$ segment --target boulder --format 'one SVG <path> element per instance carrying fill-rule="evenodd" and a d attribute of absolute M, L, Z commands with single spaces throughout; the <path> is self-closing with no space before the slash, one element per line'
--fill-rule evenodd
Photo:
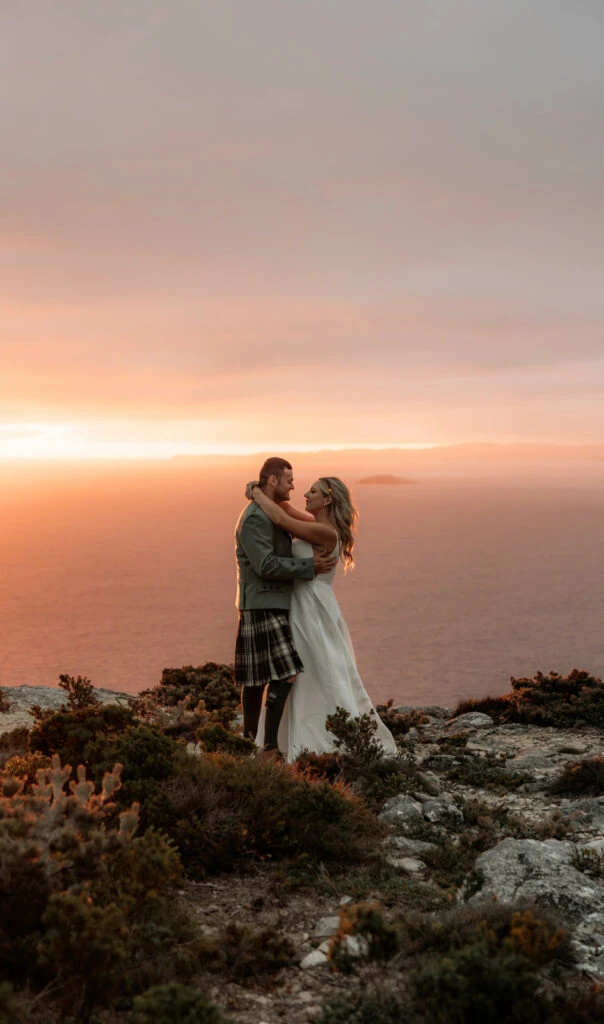
<path fill-rule="evenodd" d="M 447 826 L 457 826 L 463 824 L 464 820 L 463 812 L 454 801 L 451 797 L 446 794 L 442 794 L 439 796 L 431 799 L 422 804 L 423 815 L 425 819 L 432 824 L 441 824 Z"/>
<path fill-rule="evenodd" d="M 413 799 L 409 796 L 404 794 L 399 794 L 389 799 L 384 805 L 379 815 L 380 820 L 390 823 L 396 823 L 407 824 L 422 821 L 422 804 Z"/>
<path fill-rule="evenodd" d="M 485 729 L 494 727 L 495 723 L 492 717 L 480 712 L 469 712 L 458 716 L 447 724 L 447 732 L 452 735 L 471 730 Z"/>
<path fill-rule="evenodd" d="M 484 881 L 479 891 L 469 898 L 469 902 L 475 904 L 496 899 L 504 904 L 531 903 L 541 906 L 556 908 L 565 922 L 572 929 L 572 943 L 581 968 L 604 977 L 604 889 L 588 876 L 574 867 L 572 863 L 576 848 L 573 843 L 551 839 L 540 841 L 530 839 L 520 840 L 507 838 L 479 856 L 474 868 L 482 874 Z"/>
<path fill-rule="evenodd" d="M 604 796 L 597 797 L 572 800 L 568 803 L 560 806 L 560 814 L 563 818 L 567 818 L 577 823 L 581 823 L 597 832 L 604 832 Z"/>

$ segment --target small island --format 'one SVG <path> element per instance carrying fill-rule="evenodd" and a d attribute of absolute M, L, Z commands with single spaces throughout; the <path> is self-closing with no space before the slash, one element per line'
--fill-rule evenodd
<path fill-rule="evenodd" d="M 376 474 L 359 479 L 357 483 L 364 485 L 408 485 L 416 483 L 417 481 L 388 474 Z"/>

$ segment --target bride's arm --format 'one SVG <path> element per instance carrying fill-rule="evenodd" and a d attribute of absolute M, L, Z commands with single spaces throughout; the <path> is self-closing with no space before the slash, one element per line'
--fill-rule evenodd
<path fill-rule="evenodd" d="M 313 544 L 323 546 L 328 552 L 332 550 L 337 541 L 337 533 L 333 527 L 312 521 L 300 520 L 291 516 L 278 504 L 269 499 L 259 487 L 253 487 L 252 498 L 263 510 L 274 524 L 298 538 L 303 539 Z"/>
<path fill-rule="evenodd" d="M 294 508 L 287 500 L 283 502 L 279 503 L 281 508 L 292 518 L 304 522 L 315 522 L 315 518 L 312 514 L 305 511 Z"/>

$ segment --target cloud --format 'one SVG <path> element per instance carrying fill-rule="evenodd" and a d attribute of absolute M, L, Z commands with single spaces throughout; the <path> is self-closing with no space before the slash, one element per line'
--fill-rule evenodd
<path fill-rule="evenodd" d="M 604 77 L 600 48 L 604 9 L 588 2 L 471 0 L 436 5 L 384 0 L 375 3 L 263 0 L 200 4 L 196 0 L 92 5 L 24 1 L 12 10 L 0 46 L 6 81 L 0 100 L 3 147 L 3 195 L 0 201 L 1 413 L 37 421 L 40 409 L 53 419 L 83 416 L 188 420 L 220 415 L 221 404 L 251 418 L 258 403 L 275 401 L 281 415 L 296 401 L 343 424 L 349 402 L 366 403 L 369 386 L 379 396 L 371 407 L 400 430 L 429 429 L 432 422 L 480 433 L 490 421 L 489 408 L 512 408 L 524 379 L 543 400 L 539 421 L 554 426 L 563 373 L 576 389 L 577 402 L 603 377 L 599 358 L 604 325 L 602 288 L 604 135 L 600 130 Z M 400 417 L 401 406 L 414 409 L 414 421 Z M 435 413 L 430 394 L 449 408 Z M 351 413 L 345 432 L 362 421 Z"/>

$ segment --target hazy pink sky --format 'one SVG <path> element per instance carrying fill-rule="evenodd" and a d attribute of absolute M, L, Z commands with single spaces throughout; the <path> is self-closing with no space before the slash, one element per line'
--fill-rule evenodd
<path fill-rule="evenodd" d="M 449 5 L 435 0 L 276 0 L 60 2 L 23 0 L 4 16 L 0 41 L 2 162 L 0 193 L 0 454 L 165 453 L 220 448 L 490 440 L 604 441 L 604 131 L 604 7 L 595 0 L 457 0 Z"/>

